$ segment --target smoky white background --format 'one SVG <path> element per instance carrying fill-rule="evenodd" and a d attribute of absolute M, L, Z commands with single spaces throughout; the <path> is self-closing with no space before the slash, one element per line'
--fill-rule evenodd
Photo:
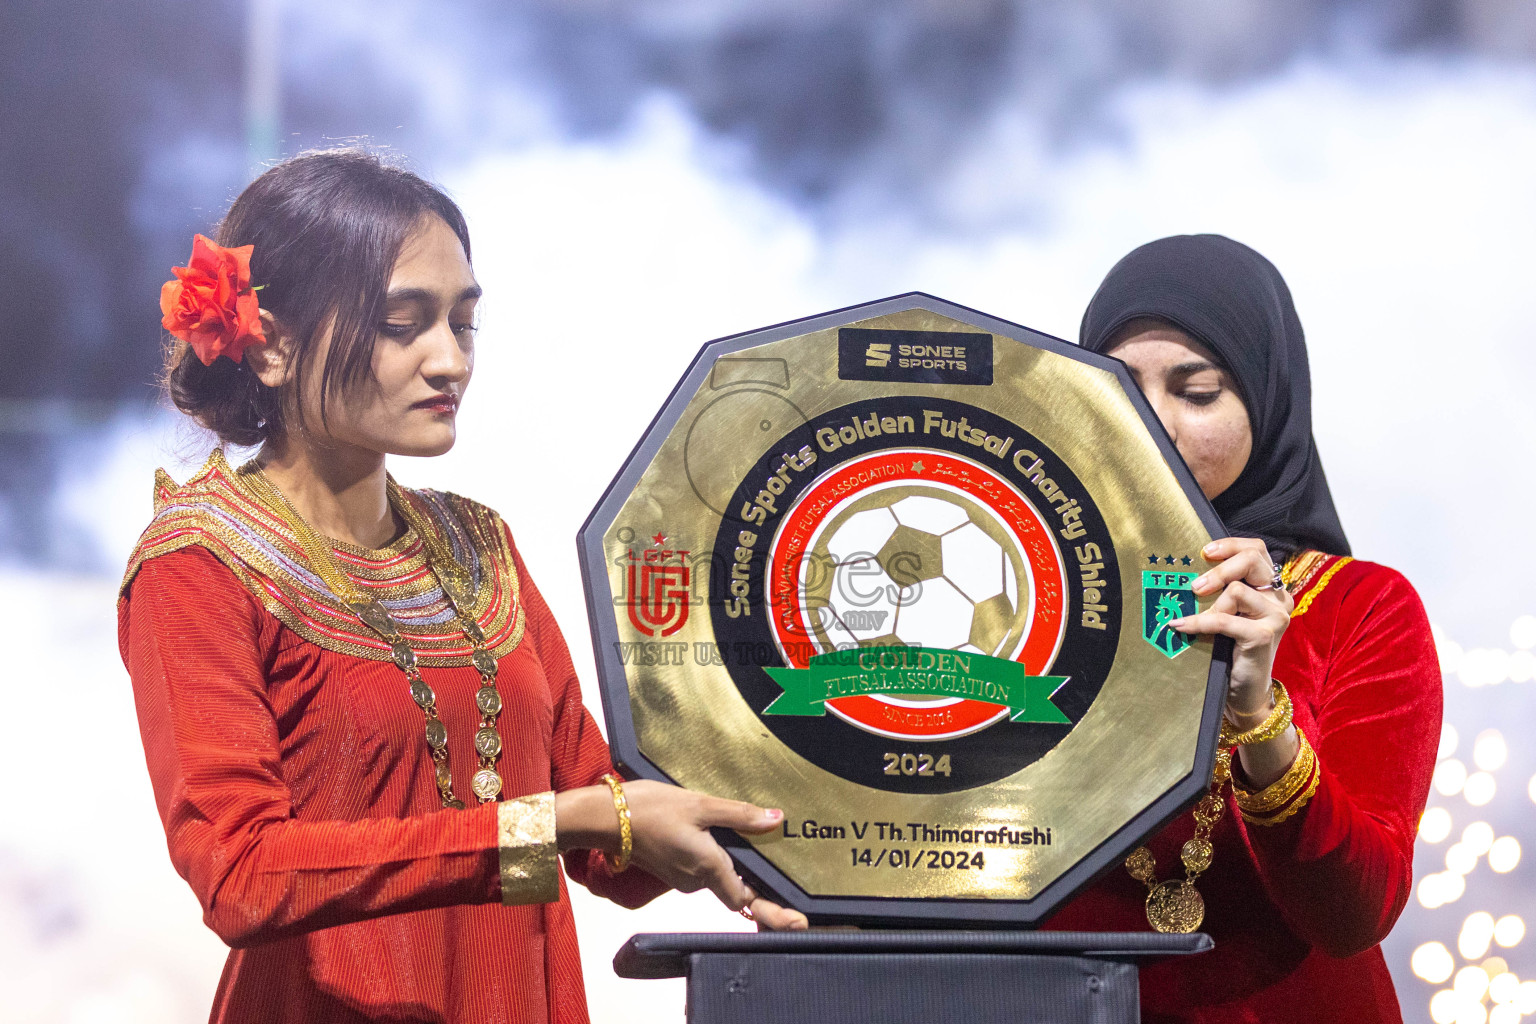
<path fill-rule="evenodd" d="M 469 220 L 484 297 L 475 378 L 459 417 L 460 442 L 446 457 L 392 463 L 401 482 L 463 492 L 500 509 L 565 632 L 593 712 L 601 718 L 573 536 L 699 347 L 713 338 L 915 289 L 1073 340 L 1081 312 L 1107 268 L 1134 245 L 1171 233 L 1219 231 L 1252 245 L 1275 262 L 1291 286 L 1311 348 L 1316 437 L 1355 555 L 1399 568 L 1419 588 L 1442 640 L 1448 719 L 1459 732 L 1446 758 L 1469 761 L 1474 735 L 1493 727 L 1508 734 L 1501 757 L 1484 756 L 1499 791 L 1479 804 L 1445 779 L 1432 800 L 1460 830 L 1481 814 L 1498 834 L 1536 841 L 1524 781 L 1536 767 L 1521 720 L 1531 721 L 1530 629 L 1510 625 L 1536 608 L 1536 562 L 1530 522 L 1536 454 L 1536 257 L 1536 74 L 1527 62 L 1490 55 L 1424 52 L 1387 58 L 1348 50 L 1296 53 L 1259 72 L 1216 83 L 1170 75 L 1131 78 L 1108 87 L 1094 115 L 1101 128 L 1061 144 L 1034 102 L 1000 100 L 922 174 L 921 202 L 900 203 L 878 188 L 851 187 L 818 207 L 789 196 L 671 89 L 651 89 L 605 134 L 576 138 L 543 125 L 539 92 L 508 92 L 524 130 L 501 147 L 419 161 L 459 199 Z M 0 607 L 11 627 L 0 687 L 13 724 L 0 754 L 12 795 L 0 825 L 0 1017 L 27 1022 L 191 1021 L 204 1019 L 225 953 L 167 859 L 116 641 L 113 574 L 15 566 L 0 571 Z M 171 414 L 133 411 L 70 453 L 61 482 L 36 499 L 120 566 L 148 519 L 153 468 L 185 478 L 210 445 Z M 611 955 L 632 932 L 747 928 L 706 895 L 669 895 L 636 913 L 574 893 L 593 1020 L 681 1021 L 682 983 L 617 980 Z M 1457 899 L 1413 901 L 1386 948 L 1408 1020 L 1428 1020 L 1433 987 L 1413 975 L 1409 954 L 1433 940 L 1479 964 L 1491 945 L 1461 942 L 1468 913 L 1531 915 L 1531 864 L 1493 874 L 1473 856 Z M 1435 1018 L 1481 1020 L 1498 1004 L 1421 956 L 1413 964 L 1459 996 L 1441 998 Z M 1536 958 L 1519 942 L 1498 951 L 1511 974 L 1536 977 Z M 1425 840 L 1417 874 L 1440 873 L 1445 847 Z"/>

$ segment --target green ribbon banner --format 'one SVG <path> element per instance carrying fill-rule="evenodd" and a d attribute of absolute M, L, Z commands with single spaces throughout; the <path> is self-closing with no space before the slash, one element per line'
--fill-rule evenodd
<path fill-rule="evenodd" d="M 827 700 L 860 695 L 912 695 L 971 699 L 1008 707 L 1013 722 L 1069 724 L 1070 720 L 1049 700 L 1069 676 L 1027 676 L 1023 664 L 1005 659 L 959 651 L 919 647 L 881 646 L 835 651 L 813 656 L 805 669 L 769 667 L 764 670 L 785 691 L 764 710 L 764 715 L 823 716 Z"/>

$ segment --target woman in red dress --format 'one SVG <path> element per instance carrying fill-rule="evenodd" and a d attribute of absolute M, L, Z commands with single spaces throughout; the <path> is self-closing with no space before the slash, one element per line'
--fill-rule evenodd
<path fill-rule="evenodd" d="M 730 909 L 747 909 L 769 927 L 804 927 L 804 917 L 755 897 L 707 830 L 714 825 L 756 832 L 776 827 L 780 813 L 645 781 L 621 783 L 581 695 L 563 638 L 498 515 L 453 493 L 398 488 L 385 472 L 385 454 L 440 455 L 455 442 L 455 413 L 472 373 L 476 299 L 468 234 L 460 210 L 436 188 L 363 152 L 305 154 L 265 172 L 233 204 L 214 243 L 199 238 L 191 261 L 161 295 L 166 327 L 178 338 L 167 365 L 174 402 L 229 444 L 262 446 L 259 456 L 235 470 L 218 450 L 184 486 L 157 474 L 154 518 L 131 558 L 119 600 L 119 644 L 132 679 L 149 770 L 174 864 L 201 900 L 207 924 L 232 947 L 211 1014 L 214 1021 L 583 1022 L 587 1017 L 572 917 L 561 872 L 619 903 L 635 907 L 668 888 L 711 888 Z"/>
<path fill-rule="evenodd" d="M 1231 534 L 1203 552 L 1211 567 L 1195 585 L 1196 593 L 1217 598 L 1207 610 L 1172 624 L 1187 634 L 1225 634 L 1235 641 L 1226 713 L 1231 778 L 1191 815 L 1177 820 L 1052 919 L 1051 928 L 1201 930 L 1215 938 L 1215 951 L 1150 967 L 1141 972 L 1143 1019 L 1148 1022 L 1401 1022 L 1400 1008 L 1379 946 L 1410 897 L 1413 842 L 1430 783 L 1441 722 L 1441 677 L 1427 619 L 1418 596 L 1399 572 L 1351 557 L 1312 438 L 1308 363 L 1301 327 L 1282 276 L 1259 253 L 1225 237 L 1206 235 L 1165 238 L 1136 249 L 1111 270 L 1084 315 L 1080 344 L 1124 361 Z"/>

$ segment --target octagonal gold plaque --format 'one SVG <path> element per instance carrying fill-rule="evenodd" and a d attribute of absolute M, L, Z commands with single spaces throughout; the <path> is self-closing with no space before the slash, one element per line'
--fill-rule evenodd
<path fill-rule="evenodd" d="M 626 772 L 785 810 L 783 825 L 768 836 L 723 836 L 750 881 L 819 921 L 1031 926 L 1200 795 L 1212 771 L 1228 657 L 1223 643 L 1190 640 L 1167 625 L 1200 606 L 1189 585 L 1205 567 L 1198 552 L 1222 528 L 1122 364 L 1050 337 L 917 292 L 709 343 L 701 351 L 581 531 L 579 539 L 611 745 Z"/>

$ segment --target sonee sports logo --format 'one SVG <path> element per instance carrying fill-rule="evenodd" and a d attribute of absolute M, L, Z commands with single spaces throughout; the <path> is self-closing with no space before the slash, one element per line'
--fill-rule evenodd
<path fill-rule="evenodd" d="M 985 333 L 965 331 L 932 331 L 843 327 L 838 329 L 838 376 L 844 380 L 937 384 L 990 385 L 993 379 L 993 335 Z"/>

